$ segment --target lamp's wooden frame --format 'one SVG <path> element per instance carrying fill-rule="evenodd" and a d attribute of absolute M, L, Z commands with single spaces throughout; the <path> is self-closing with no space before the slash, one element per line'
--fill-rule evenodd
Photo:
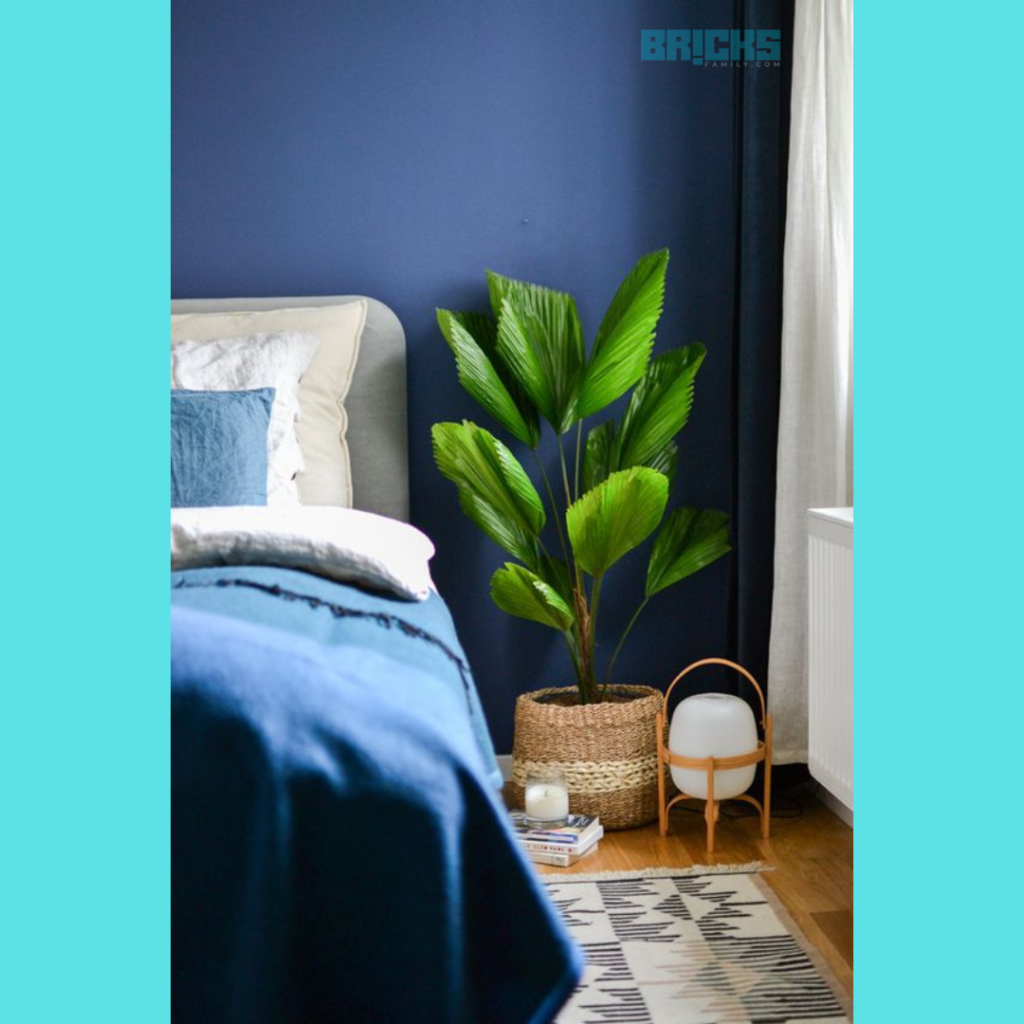
<path fill-rule="evenodd" d="M 770 815 L 772 721 L 767 711 L 763 691 L 754 678 L 745 668 L 729 660 L 718 658 L 707 658 L 693 663 L 678 674 L 667 689 L 656 721 L 658 758 L 658 798 L 660 835 L 667 836 L 669 812 L 674 805 L 688 799 L 701 799 L 682 792 L 666 804 L 665 783 L 666 765 L 706 771 L 708 783 L 705 816 L 707 824 L 707 852 L 714 853 L 714 831 L 719 815 L 721 801 L 714 800 L 714 771 L 739 768 L 764 761 L 764 800 L 763 805 L 747 793 L 731 798 L 751 803 L 760 813 L 762 838 L 769 839 Z M 759 698 L 764 739 L 758 742 L 757 749 L 745 754 L 726 757 L 689 758 L 671 753 L 666 737 L 669 699 L 676 684 L 695 669 L 709 665 L 721 665 L 736 670 L 752 684 Z"/>

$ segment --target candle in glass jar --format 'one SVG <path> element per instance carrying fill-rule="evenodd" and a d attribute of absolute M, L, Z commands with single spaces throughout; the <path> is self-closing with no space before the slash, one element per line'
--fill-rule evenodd
<path fill-rule="evenodd" d="M 569 812 L 569 802 L 567 788 L 550 782 L 536 782 L 527 786 L 525 793 L 525 806 L 527 817 L 537 821 L 565 821 Z"/>

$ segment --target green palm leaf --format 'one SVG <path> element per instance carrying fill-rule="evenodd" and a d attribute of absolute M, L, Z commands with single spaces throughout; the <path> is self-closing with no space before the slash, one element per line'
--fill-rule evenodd
<path fill-rule="evenodd" d="M 578 565 L 589 574 L 599 576 L 626 553 L 639 545 L 657 528 L 666 507 L 668 496 L 668 481 L 663 474 L 645 467 L 636 467 L 613 474 L 570 506 L 566 514 L 566 523 L 571 544 Z"/>
<path fill-rule="evenodd" d="M 562 631 L 570 629 L 573 622 L 572 610 L 557 592 L 534 573 L 519 565 L 507 562 L 504 567 L 496 571 L 492 577 L 490 591 L 492 598 L 499 608 L 512 615 L 538 622 Z"/>
<path fill-rule="evenodd" d="M 722 512 L 684 507 L 673 511 L 663 525 L 655 541 L 650 558 L 645 591 L 648 598 L 671 585 L 695 573 L 732 550 L 728 536 L 728 515 Z"/>
<path fill-rule="evenodd" d="M 552 557 L 542 552 L 539 557 L 536 565 L 527 564 L 542 580 L 556 591 L 566 603 L 571 605 L 573 601 L 573 584 L 569 568 L 564 561 Z"/>
<path fill-rule="evenodd" d="M 532 568 L 537 569 L 542 559 L 539 540 L 537 535 L 502 513 L 493 506 L 465 487 L 459 486 L 458 490 L 460 505 L 465 514 L 489 537 L 502 548 Z"/>
<path fill-rule="evenodd" d="M 435 424 L 432 429 L 433 452 L 436 464 L 442 473 L 459 487 L 463 508 L 482 516 L 482 508 L 487 505 L 493 514 L 507 519 L 507 529 L 518 531 L 532 537 L 539 537 L 546 520 L 544 508 L 539 495 L 522 467 L 506 446 L 486 430 L 465 420 L 462 424 L 450 422 Z M 463 491 L 468 493 L 469 498 L 461 496 Z"/>
<path fill-rule="evenodd" d="M 694 379 L 706 355 L 705 345 L 694 343 L 664 353 L 656 358 L 647 369 L 632 395 L 623 420 L 620 438 L 621 466 L 646 465 L 671 441 L 687 422 L 693 403 Z"/>
<path fill-rule="evenodd" d="M 510 383 L 511 379 L 497 357 L 496 350 L 496 341 L 497 327 L 496 320 L 488 314 L 474 311 L 460 311 L 449 314 L 463 326 L 484 351 L 511 392 L 513 387 Z"/>
<path fill-rule="evenodd" d="M 535 448 L 539 440 L 535 413 L 532 428 L 512 393 L 503 380 L 492 358 L 478 339 L 482 334 L 475 334 L 466 327 L 466 315 L 438 309 L 436 313 L 439 326 L 455 357 L 459 381 L 465 389 L 482 407 L 517 438 Z M 479 332 L 487 319 L 480 317 Z"/>
<path fill-rule="evenodd" d="M 674 485 L 677 473 L 679 448 L 675 440 L 670 440 L 663 448 L 648 459 L 644 464 L 663 473 L 668 478 L 670 491 Z"/>
<path fill-rule="evenodd" d="M 641 378 L 647 365 L 663 304 L 665 276 L 669 256 L 668 249 L 663 249 L 642 257 L 620 286 L 601 323 L 580 388 L 577 412 L 579 419 L 598 412 L 619 397 Z"/>
<path fill-rule="evenodd" d="M 449 316 L 463 327 L 468 333 L 489 362 L 515 404 L 518 411 L 527 428 L 528 436 L 522 439 L 532 448 L 536 448 L 540 440 L 540 429 L 537 410 L 518 382 L 501 359 L 497 351 L 497 321 L 488 314 L 471 311 L 451 312 Z"/>
<path fill-rule="evenodd" d="M 582 487 L 584 493 L 606 480 L 610 474 L 619 468 L 618 455 L 618 446 L 616 442 L 616 424 L 614 420 L 609 420 L 592 429 L 588 432 L 582 459 Z"/>
<path fill-rule="evenodd" d="M 583 334 L 574 301 L 569 295 L 536 285 L 519 282 L 488 271 L 488 284 L 498 323 L 496 349 L 499 357 L 534 405 L 560 435 L 576 421 L 576 402 L 585 360 Z"/>

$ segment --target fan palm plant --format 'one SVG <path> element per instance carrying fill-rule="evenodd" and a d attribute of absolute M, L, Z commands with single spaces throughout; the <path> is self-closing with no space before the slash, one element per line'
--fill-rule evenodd
<path fill-rule="evenodd" d="M 454 355 L 460 382 L 486 413 L 531 450 L 549 506 L 511 450 L 488 430 L 469 421 L 437 423 L 432 428 L 433 454 L 440 472 L 456 485 L 462 510 L 485 534 L 516 559 L 495 571 L 490 596 L 503 611 L 550 627 L 563 634 L 575 672 L 580 702 L 587 705 L 607 698 L 615 659 L 650 598 L 730 551 L 726 513 L 683 506 L 665 515 L 678 461 L 676 436 L 687 422 L 693 402 L 694 380 L 707 351 L 697 342 L 651 357 L 656 327 L 662 311 L 668 250 L 643 256 L 618 289 L 600 325 L 588 357 L 574 299 L 568 294 L 487 272 L 492 314 L 436 310 L 439 326 Z M 615 563 L 658 531 L 650 552 L 643 598 L 624 630 L 601 679 L 596 662 L 597 624 L 605 576 Z M 553 484 L 537 454 L 543 419 L 557 437 L 561 478 Z M 633 388 L 622 421 L 608 419 L 584 432 L 584 420 L 602 411 Z M 544 535 L 549 518 L 554 520 L 557 547 L 551 553 Z M 575 428 L 568 459 L 563 438 Z"/>

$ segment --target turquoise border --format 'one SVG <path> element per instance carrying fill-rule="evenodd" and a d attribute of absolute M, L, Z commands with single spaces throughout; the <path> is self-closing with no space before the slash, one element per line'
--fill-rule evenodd
<path fill-rule="evenodd" d="M 1013 930 L 1021 911 L 1014 836 L 1020 817 L 1021 689 L 1021 546 L 1018 519 L 1024 372 L 1021 319 L 1021 64 L 1017 57 L 1024 21 L 1019 4 L 999 3 L 980 9 L 943 2 L 925 4 L 859 4 L 856 38 L 856 595 L 856 992 L 855 1011 L 862 1021 L 971 1021 L 1011 1019 L 1018 1004 L 1019 956 Z"/>
<path fill-rule="evenodd" d="M 0 683 L 0 797 L 3 862 L 0 885 L 0 1021 L 145 1023 L 169 1019 L 169 728 L 167 687 L 166 472 L 166 325 L 169 265 L 169 8 L 123 1 L 101 4 L 59 2 L 5 7 L 0 85 L 4 109 L 2 217 L 4 314 L 0 358 L 3 387 L 3 666 Z"/>
<path fill-rule="evenodd" d="M 0 1020 L 146 1022 L 169 1017 L 169 848 L 165 582 L 166 464 L 151 457 L 166 446 L 165 361 L 152 336 L 165 332 L 169 243 L 169 21 L 165 6 L 122 3 L 55 3 L 6 11 L 0 80 L 5 109 L 3 402 L 8 443 L 4 446 L 5 667 L 0 685 L 0 765 L 5 863 L 0 880 Z M 987 7 L 985 30 L 971 31 L 962 4 L 859 5 L 856 66 L 857 340 L 857 633 L 856 1002 L 862 1020 L 999 1020 L 1016 1001 L 1013 925 L 1019 911 L 1014 858 L 1022 679 L 1018 651 L 1021 562 L 1017 508 L 1021 394 L 1019 66 L 1015 56 L 1024 17 L 1015 3 Z M 980 51 L 963 40 L 989 38 Z"/>

